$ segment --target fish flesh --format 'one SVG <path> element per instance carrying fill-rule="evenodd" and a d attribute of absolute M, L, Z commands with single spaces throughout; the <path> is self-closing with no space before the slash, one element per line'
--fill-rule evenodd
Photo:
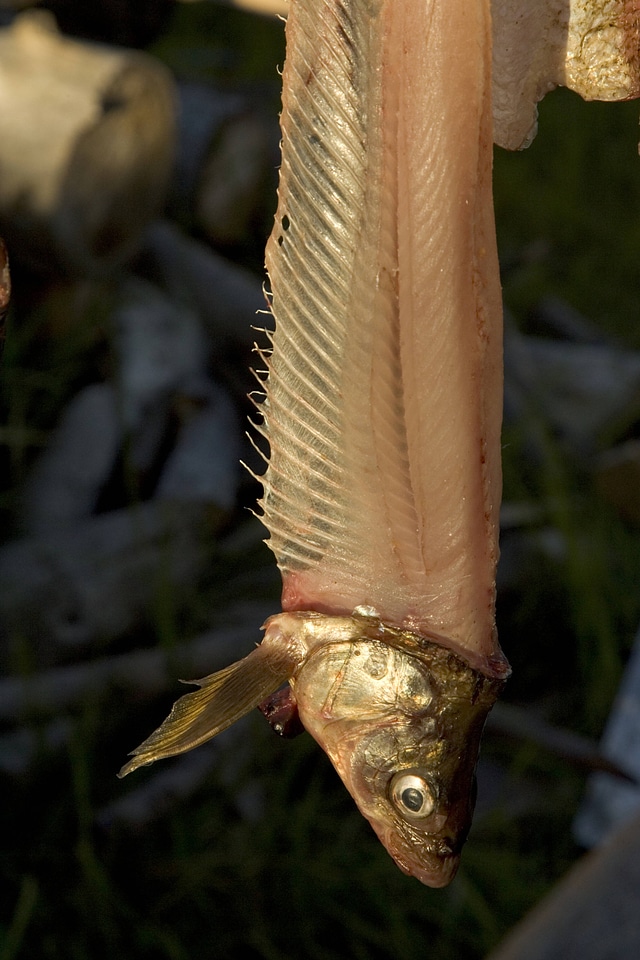
<path fill-rule="evenodd" d="M 501 488 L 502 318 L 492 199 L 491 0 L 292 0 L 286 28 L 287 52 L 283 75 L 282 148 L 278 206 L 266 253 L 275 331 L 263 356 L 268 373 L 258 429 L 270 445 L 260 507 L 283 581 L 282 612 L 266 621 L 263 643 L 237 664 L 197 682 L 200 689 L 181 698 L 163 725 L 138 748 L 122 772 L 189 749 L 221 731 L 288 682 L 303 725 L 325 749 L 362 812 L 400 868 L 433 887 L 453 879 L 472 816 L 475 766 L 484 719 L 510 671 L 495 632 L 495 585 Z"/>

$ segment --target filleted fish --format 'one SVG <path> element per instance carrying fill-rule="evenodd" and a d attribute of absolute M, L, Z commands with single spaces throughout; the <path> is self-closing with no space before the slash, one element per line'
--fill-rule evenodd
<path fill-rule="evenodd" d="M 268 373 L 259 429 L 270 445 L 261 509 L 283 580 L 282 611 L 266 621 L 263 642 L 245 659 L 197 683 L 199 689 L 179 699 L 167 721 L 136 750 L 123 772 L 191 748 L 218 733 L 287 683 L 304 726 L 325 749 L 361 810 L 401 869 L 436 887 L 453 878 L 472 816 L 475 766 L 483 721 L 510 671 L 496 636 L 494 609 L 501 479 L 502 319 L 492 200 L 491 23 L 489 0 L 293 0 L 287 24 L 287 56 L 283 74 L 282 153 L 278 207 L 266 254 L 275 331 L 264 357 Z"/>

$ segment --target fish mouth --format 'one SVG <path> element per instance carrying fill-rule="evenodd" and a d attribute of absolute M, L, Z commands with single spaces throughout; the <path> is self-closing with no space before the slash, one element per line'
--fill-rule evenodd
<path fill-rule="evenodd" d="M 460 860 L 458 856 L 449 858 L 447 861 L 442 861 L 436 869 L 428 869 L 420 867 L 411 869 L 410 875 L 417 879 L 425 885 L 436 889 L 445 887 L 449 885 L 456 875 Z"/>
<path fill-rule="evenodd" d="M 396 864 L 404 873 L 417 879 L 422 883 L 433 888 L 445 887 L 454 879 L 459 865 L 461 843 L 456 844 L 443 837 L 431 836 L 416 838 L 406 838 L 392 829 L 386 824 L 370 820 L 371 825 L 385 848 Z"/>
<path fill-rule="evenodd" d="M 391 844 L 387 849 L 397 865 L 407 874 L 414 877 L 427 886 L 434 888 L 446 887 L 454 878 L 460 862 L 460 853 L 448 852 L 439 849 L 440 844 L 436 841 L 432 843 L 424 843 L 418 848 L 407 851 L 402 843 Z"/>

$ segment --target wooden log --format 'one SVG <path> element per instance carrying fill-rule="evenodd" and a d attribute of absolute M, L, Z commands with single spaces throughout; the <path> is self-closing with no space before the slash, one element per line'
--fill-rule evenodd
<path fill-rule="evenodd" d="M 18 11 L 30 7 L 38 6 L 52 11 L 63 33 L 131 46 L 143 46 L 151 42 L 164 26 L 177 0 L 102 0 L 98 3 L 88 3 L 84 0 L 0 0 L 0 10 Z"/>
<path fill-rule="evenodd" d="M 0 0 L 0 9 L 18 10 L 46 2 L 46 6 L 54 9 L 63 8 L 68 8 L 77 10 L 77 16 L 81 16 L 83 8 L 87 8 L 86 13 L 87 18 L 95 17 L 101 7 L 105 7 L 110 11 L 114 11 L 111 17 L 115 18 L 117 12 L 122 19 L 124 13 L 131 17 L 131 8 L 141 7 L 147 18 L 153 16 L 157 18 L 166 7 L 170 7 L 175 0 L 101 0 L 101 5 L 91 4 L 86 4 L 85 0 Z M 286 16 L 288 11 L 288 0 L 213 0 L 222 5 L 234 5 L 257 14 Z M 198 2 L 198 0 L 176 0 L 183 3 Z"/>
<path fill-rule="evenodd" d="M 0 226 L 14 258 L 41 269 L 95 275 L 121 264 L 136 250 L 142 231 L 163 203 L 174 155 L 175 137 L 174 84 L 164 67 L 146 54 L 77 42 L 61 36 L 50 16 L 34 10 L 17 17 L 12 26 L 0 32 Z"/>
<path fill-rule="evenodd" d="M 25 775 L 33 765 L 39 762 L 43 748 L 49 753 L 65 748 L 73 733 L 73 724 L 69 718 L 57 718 L 37 729 L 25 727 L 17 727 L 0 736 L 0 773 L 20 777 Z"/>
<path fill-rule="evenodd" d="M 22 496 L 23 515 L 22 524 L 25 533 L 34 536 L 46 535 L 69 526 L 90 516 L 96 505 L 101 491 L 110 474 L 123 441 L 123 428 L 119 414 L 117 390 L 109 383 L 96 383 L 86 387 L 73 398 L 65 409 L 57 426 L 49 436 L 47 444 L 28 476 Z"/>
<path fill-rule="evenodd" d="M 141 428 L 149 411 L 162 405 L 171 394 L 178 391 L 194 378 L 198 379 L 205 374 L 209 349 L 203 323 L 197 313 L 188 306 L 168 296 L 154 285 L 135 277 L 126 277 L 121 287 L 119 301 L 111 319 L 114 335 L 114 350 L 118 358 L 121 411 L 123 422 L 127 429 L 136 431 Z"/>
<path fill-rule="evenodd" d="M 168 814 L 173 807 L 191 797 L 216 767 L 222 754 L 222 745 L 216 741 L 178 759 L 167 767 L 163 767 L 141 786 L 130 791 L 97 811 L 95 819 L 96 826 L 101 830 L 110 831 L 116 828 L 137 829 Z M 245 755 L 250 747 L 250 739 L 247 735 L 246 725 L 225 731 L 227 744 L 231 741 L 234 747 L 234 759 L 240 749 Z"/>
<path fill-rule="evenodd" d="M 155 495 L 163 500 L 212 503 L 223 510 L 231 511 L 235 507 L 240 476 L 240 466 L 242 427 L 235 406 L 224 389 L 203 379 L 199 388 L 196 383 L 188 385 L 183 396 L 183 421 L 178 431 L 174 448 L 163 465 Z"/>
<path fill-rule="evenodd" d="M 241 94 L 220 90 L 203 83 L 183 82 L 178 84 L 179 110 L 178 152 L 169 205 L 170 215 L 189 228 L 195 228 L 216 246 L 227 247 L 254 240 L 262 245 L 273 211 L 271 203 L 277 184 L 275 173 L 279 160 L 279 130 L 275 114 L 271 123 Z"/>
<path fill-rule="evenodd" d="M 248 111 L 227 122 L 220 132 L 218 139 L 202 167 L 195 196 L 194 217 L 196 226 L 215 246 L 228 247 L 246 242 L 257 230 L 262 240 L 266 232 L 267 214 L 263 198 L 273 196 L 273 190 L 267 192 L 266 188 L 272 175 L 275 189 L 275 172 L 277 165 L 277 145 L 279 137 L 271 136 L 267 125 L 254 113 Z"/>
<path fill-rule="evenodd" d="M 640 955 L 640 913 L 638 909 L 638 892 L 640 888 L 640 818 L 635 818 L 623 826 L 598 849 L 581 859 L 552 891 L 512 932 L 488 960 L 625 960 L 636 960 Z"/>
<path fill-rule="evenodd" d="M 288 0 L 214 0 L 212 1 L 222 5 L 232 5 L 256 14 L 271 16 L 275 16 L 286 17 L 289 9 Z M 184 3 L 197 2 L 199 0 L 177 0 Z"/>
<path fill-rule="evenodd" d="M 255 625 L 264 621 L 274 607 L 256 601 L 244 603 L 225 612 L 224 621 L 203 635 L 169 649 L 156 647 L 45 670 L 29 677 L 11 676 L 0 677 L 0 720 L 5 721 L 21 720 L 29 711 L 40 715 L 57 714 L 70 709 L 89 697 L 104 696 L 109 687 L 131 692 L 140 698 L 150 698 L 164 692 L 176 682 L 175 676 L 199 677 L 228 664 L 241 648 L 249 653 L 260 634 Z"/>
<path fill-rule="evenodd" d="M 237 93 L 218 90 L 207 84 L 189 81 L 184 81 L 177 84 L 178 110 L 178 137 L 176 161 L 171 185 L 168 208 L 170 216 L 190 225 L 193 215 L 194 197 L 202 166 L 214 140 L 222 127 L 246 107 L 245 97 Z"/>
<path fill-rule="evenodd" d="M 218 255 L 202 244 L 188 237 L 174 225 L 166 221 L 160 221 L 152 225 L 147 233 L 138 269 L 152 282 L 162 287 L 171 298 L 195 311 L 202 321 L 218 357 L 231 342 L 236 347 L 251 348 L 256 338 L 254 327 L 272 326 L 272 317 L 264 312 L 266 304 L 260 280 L 248 270 Z"/>
<path fill-rule="evenodd" d="M 137 506 L 96 516 L 45 536 L 30 538 L 4 545 L 0 550 L 0 624 L 5 637 L 19 636 L 33 644 L 32 648 L 39 663 L 51 662 L 58 648 L 81 648 L 93 642 L 112 640 L 144 622 L 152 622 L 160 586 L 169 584 L 177 597 L 190 592 L 205 568 L 208 546 L 223 515 L 206 504 L 183 503 L 175 504 L 154 500 Z"/>
<path fill-rule="evenodd" d="M 505 338 L 505 416 L 507 420 L 522 416 L 531 409 L 531 398 L 535 397 L 536 410 L 551 426 L 565 448 L 575 455 L 588 458 L 601 446 L 622 435 L 638 415 L 640 391 L 640 353 L 606 343 L 570 342 L 522 335 L 512 325 L 507 324 Z"/>

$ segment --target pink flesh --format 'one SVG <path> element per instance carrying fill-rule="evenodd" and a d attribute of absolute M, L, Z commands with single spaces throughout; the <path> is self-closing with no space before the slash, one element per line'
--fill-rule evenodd
<path fill-rule="evenodd" d="M 489 0 L 293 0 L 287 27 L 288 53 L 284 71 L 283 158 L 276 225 L 266 251 L 276 325 L 264 414 L 271 455 L 264 481 L 264 519 L 283 577 L 283 609 L 346 614 L 359 605 L 370 605 L 389 623 L 434 636 L 487 674 L 502 675 L 507 667 L 496 640 L 494 610 L 501 472 L 500 441 L 502 395 L 501 299 L 492 210 L 491 48 Z"/>

